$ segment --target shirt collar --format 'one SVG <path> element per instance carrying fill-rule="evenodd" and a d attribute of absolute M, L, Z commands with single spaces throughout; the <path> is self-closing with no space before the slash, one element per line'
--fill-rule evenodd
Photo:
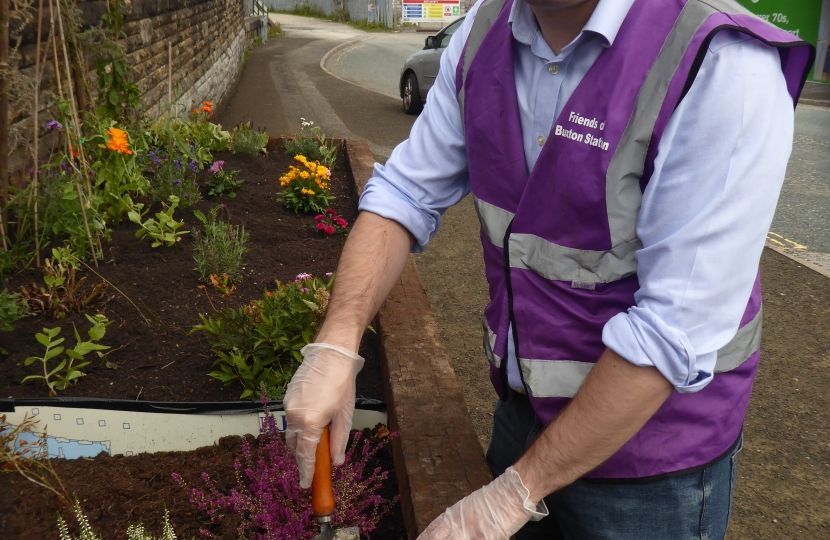
<path fill-rule="evenodd" d="M 577 41 L 587 32 L 601 36 L 605 47 L 611 47 L 629 11 L 635 0 L 600 0 L 591 17 L 581 32 L 568 47 Z M 508 22 L 511 25 L 514 37 L 518 41 L 526 45 L 531 45 L 538 31 L 538 26 L 530 5 L 526 4 L 523 0 L 515 0 L 512 7 Z"/>

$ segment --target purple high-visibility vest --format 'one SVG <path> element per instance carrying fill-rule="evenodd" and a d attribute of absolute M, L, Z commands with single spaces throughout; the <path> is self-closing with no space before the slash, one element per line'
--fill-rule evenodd
<path fill-rule="evenodd" d="M 790 93 L 796 102 L 814 57 L 812 46 L 750 14 L 732 0 L 635 0 L 612 46 L 602 52 L 560 113 L 529 177 L 526 170 L 513 66 L 513 36 L 508 20 L 513 0 L 486 0 L 479 10 L 457 69 L 457 91 L 464 126 L 472 191 L 479 218 L 490 300 L 483 317 L 485 351 L 496 391 L 505 399 L 507 339 L 511 325 L 523 384 L 538 417 L 546 425 L 564 409 L 604 350 L 601 335 L 606 321 L 635 305 L 634 294 L 639 289 L 635 252 L 643 246 L 635 233 L 642 195 L 650 176 L 661 137 L 670 117 L 693 82 L 713 36 L 722 29 L 745 33 L 777 48 Z M 703 390 L 688 395 L 675 392 L 641 430 L 614 455 L 587 477 L 610 479 L 640 479 L 704 466 L 728 452 L 739 438 L 759 359 L 761 319 L 760 282 L 757 278 L 736 336 L 718 352 L 715 377 Z"/>

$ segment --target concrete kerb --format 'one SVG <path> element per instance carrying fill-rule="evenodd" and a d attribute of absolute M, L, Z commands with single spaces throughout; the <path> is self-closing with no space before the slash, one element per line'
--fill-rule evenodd
<path fill-rule="evenodd" d="M 340 76 L 331 71 L 326 65 L 331 56 L 343 50 L 358 44 L 368 41 L 378 36 L 372 35 L 362 39 L 353 40 L 337 45 L 326 53 L 320 60 L 320 68 L 329 75 L 337 79 L 365 90 L 373 93 L 387 97 L 400 98 L 400 96 L 391 96 L 382 92 L 372 89 Z"/>
<path fill-rule="evenodd" d="M 401 497 L 401 506 L 409 538 L 413 540 L 428 526 L 431 521 L 459 499 L 491 481 L 492 477 L 466 406 L 464 396 L 447 352 L 442 343 L 436 320 L 417 270 L 414 258 L 410 255 L 403 274 L 379 312 L 375 325 L 378 334 L 379 354 L 390 430 L 401 433 L 393 442 L 392 448 Z M 355 183 L 358 197 L 372 173 L 374 158 L 366 142 L 349 138 L 346 142 L 346 152 Z"/>
<path fill-rule="evenodd" d="M 778 253 L 805 267 L 818 273 L 825 277 L 830 278 L 830 271 L 812 263 L 799 258 L 793 255 L 786 250 L 768 241 L 767 240 L 765 247 Z"/>

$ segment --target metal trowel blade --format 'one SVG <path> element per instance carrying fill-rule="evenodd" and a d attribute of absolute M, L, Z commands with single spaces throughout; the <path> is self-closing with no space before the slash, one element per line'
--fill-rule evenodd
<path fill-rule="evenodd" d="M 325 526 L 319 535 L 313 536 L 312 540 L 360 540 L 359 531 L 357 527 L 353 527 L 337 529 L 331 529 Z"/>

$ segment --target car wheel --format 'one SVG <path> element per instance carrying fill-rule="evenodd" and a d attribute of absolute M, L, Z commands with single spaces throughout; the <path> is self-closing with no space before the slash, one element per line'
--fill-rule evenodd
<path fill-rule="evenodd" d="M 422 111 L 423 106 L 418 84 L 417 79 L 413 72 L 408 73 L 404 82 L 403 95 L 403 108 L 406 114 L 417 114 Z"/>

